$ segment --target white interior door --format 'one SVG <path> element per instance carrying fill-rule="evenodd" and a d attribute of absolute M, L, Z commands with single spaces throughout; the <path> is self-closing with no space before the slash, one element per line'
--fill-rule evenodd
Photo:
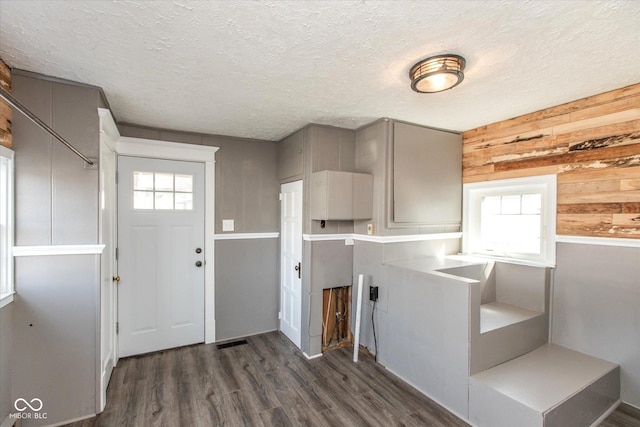
<path fill-rule="evenodd" d="M 100 150 L 100 184 L 101 188 L 100 197 L 100 243 L 105 245 L 101 258 L 101 290 L 100 308 L 101 324 L 101 341 L 100 390 L 98 410 L 102 411 L 106 404 L 106 392 L 110 377 L 117 360 L 116 338 L 117 300 L 117 286 L 114 279 L 117 274 L 116 258 L 115 253 L 117 233 L 117 204 L 116 167 L 116 156 L 105 141 L 101 141 Z"/>
<path fill-rule="evenodd" d="M 301 310 L 302 306 L 301 293 L 302 230 L 302 201 L 303 191 L 302 180 L 281 185 L 281 292 L 280 315 L 280 329 L 294 344 L 300 348 L 301 342 Z"/>
<path fill-rule="evenodd" d="M 120 156 L 118 162 L 118 266 L 120 278 L 118 289 L 119 356 L 126 356 L 204 342 L 204 240 L 204 164 L 201 163 Z"/>

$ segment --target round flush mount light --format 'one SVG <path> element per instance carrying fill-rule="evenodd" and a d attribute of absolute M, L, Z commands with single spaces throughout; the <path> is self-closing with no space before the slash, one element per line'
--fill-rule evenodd
<path fill-rule="evenodd" d="M 461 83 L 464 78 L 463 72 L 466 62 L 464 58 L 458 55 L 450 54 L 444 54 L 431 57 L 423 60 L 415 64 L 410 70 L 411 88 L 415 91 L 421 93 L 434 93 L 450 89 Z"/>

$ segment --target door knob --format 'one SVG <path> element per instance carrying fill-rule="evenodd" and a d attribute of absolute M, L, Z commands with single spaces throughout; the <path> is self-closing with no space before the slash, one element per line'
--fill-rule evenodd
<path fill-rule="evenodd" d="M 203 265 L 202 261 L 196 261 L 195 266 L 197 267 L 201 267 Z"/>
<path fill-rule="evenodd" d="M 113 281 L 118 282 L 120 281 L 120 276 L 118 275 L 114 276 L 112 278 Z"/>
<path fill-rule="evenodd" d="M 202 252 L 202 249 L 200 248 L 196 248 L 195 251 L 198 255 L 199 254 Z"/>

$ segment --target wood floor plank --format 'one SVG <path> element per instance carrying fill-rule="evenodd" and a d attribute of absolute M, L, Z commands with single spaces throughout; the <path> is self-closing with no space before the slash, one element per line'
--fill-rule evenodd
<path fill-rule="evenodd" d="M 276 395 L 281 405 L 280 406 L 287 415 L 289 420 L 296 426 L 320 426 L 325 424 L 321 423 L 309 406 L 299 393 L 296 388 L 292 388 L 282 391 L 275 391 Z"/>
<path fill-rule="evenodd" d="M 213 345 L 197 345 L 121 359 L 114 370 L 107 392 L 107 406 L 99 416 L 68 425 L 73 427 L 118 426 L 146 427 L 239 426 L 385 426 L 420 426 L 463 427 L 467 424 L 401 380 L 362 352 L 358 364 L 351 361 L 352 347 L 325 352 L 323 356 L 309 361 L 282 333 L 272 332 L 247 338 L 247 344 L 221 349 Z M 622 404 L 601 426 L 606 427 L 640 427 L 640 410 Z"/>
<path fill-rule="evenodd" d="M 260 413 L 260 417 L 262 422 L 262 425 L 266 427 L 291 427 L 301 425 L 299 424 L 294 424 L 289 418 L 285 412 L 281 407 L 280 407 L 269 410 Z"/>

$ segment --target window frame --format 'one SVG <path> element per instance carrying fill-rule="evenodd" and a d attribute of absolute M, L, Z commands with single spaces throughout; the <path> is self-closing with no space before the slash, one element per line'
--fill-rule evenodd
<path fill-rule="evenodd" d="M 15 177 L 14 176 L 14 151 L 4 146 L 0 146 L 0 157 L 6 162 L 6 181 L 4 176 L 0 177 L 0 183 L 2 183 L 4 188 L 0 189 L 0 197 L 6 197 L 6 204 L 5 209 L 0 217 L 6 218 L 6 231 L 4 234 L 0 229 L 0 244 L 3 250 L 0 252 L 4 258 L 2 262 L 6 264 L 7 268 L 0 271 L 1 278 L 0 285 L 0 308 L 5 306 L 13 301 L 13 297 L 15 293 L 14 272 L 14 263 L 13 252 L 15 227 L 14 218 Z"/>
<path fill-rule="evenodd" d="M 464 254 L 483 256 L 507 261 L 551 267 L 555 267 L 555 243 L 557 199 L 557 178 L 556 174 L 497 180 L 463 184 L 463 233 L 462 248 Z M 513 252 L 496 253 L 479 249 L 481 226 L 481 203 L 484 196 L 504 196 L 537 193 L 542 194 L 540 245 L 540 254 L 529 254 Z"/>

